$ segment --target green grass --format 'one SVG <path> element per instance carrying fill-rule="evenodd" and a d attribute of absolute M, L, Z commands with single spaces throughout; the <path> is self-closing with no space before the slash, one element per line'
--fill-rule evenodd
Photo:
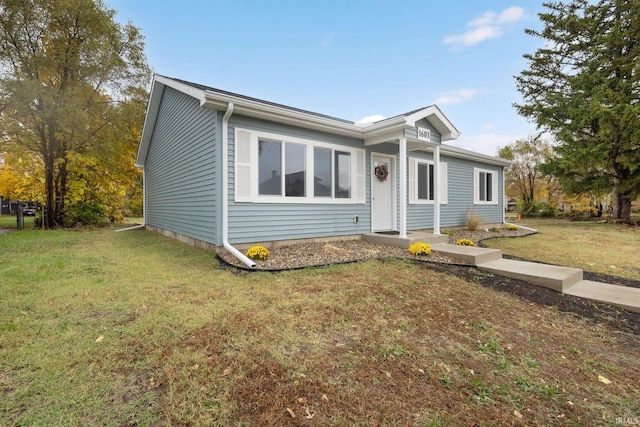
<path fill-rule="evenodd" d="M 14 216 L 4 215 L 0 215 L 0 229 L 8 229 L 12 228 L 15 229 L 16 227 L 16 217 Z M 27 225 L 27 222 L 25 222 L 25 225 Z"/>
<path fill-rule="evenodd" d="M 398 261 L 374 261 L 280 273 L 239 273 L 221 268 L 211 254 L 143 230 L 116 233 L 107 229 L 90 231 L 23 231 L 0 235 L 0 425 L 140 425 L 440 425 L 553 424 L 564 414 L 563 422 L 586 425 L 613 423 L 616 417 L 640 417 L 640 362 L 638 337 L 627 335 L 413 263 Z M 613 381 L 607 386 L 597 380 L 599 374 Z"/>
<path fill-rule="evenodd" d="M 580 268 L 586 271 L 598 272 L 640 280 L 640 229 L 636 226 L 620 225 L 592 222 L 572 222 L 565 220 L 553 219 L 539 220 L 524 219 L 517 224 L 537 229 L 539 233 L 524 238 L 494 239 L 484 241 L 483 245 L 501 250 L 507 254 L 531 260 Z"/>

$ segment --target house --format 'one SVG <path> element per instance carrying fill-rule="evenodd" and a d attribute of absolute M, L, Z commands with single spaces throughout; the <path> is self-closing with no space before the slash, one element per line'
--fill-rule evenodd
<path fill-rule="evenodd" d="M 323 238 L 354 237 L 373 232 L 396 231 L 401 239 L 411 230 L 429 229 L 439 235 L 441 226 L 465 225 L 467 212 L 472 210 L 487 223 L 503 223 L 503 177 L 508 161 L 445 144 L 459 137 L 459 132 L 437 106 L 433 105 L 365 125 L 155 74 L 136 163 L 144 172 L 144 219 L 146 228 L 207 248 L 225 247 L 239 257 L 245 257 L 233 245 Z"/>

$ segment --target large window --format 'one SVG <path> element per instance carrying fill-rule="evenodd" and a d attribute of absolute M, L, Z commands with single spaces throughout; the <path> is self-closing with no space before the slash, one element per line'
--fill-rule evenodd
<path fill-rule="evenodd" d="M 351 153 L 346 152 L 335 151 L 335 187 L 334 194 L 336 198 L 351 198 Z"/>
<path fill-rule="evenodd" d="M 314 197 L 332 197 L 332 150 L 327 148 L 314 147 Z"/>
<path fill-rule="evenodd" d="M 236 129 L 235 136 L 235 202 L 283 203 L 345 203 L 365 203 L 364 150 L 292 137 L 282 137 L 273 134 Z"/>
<path fill-rule="evenodd" d="M 428 164 L 418 163 L 418 178 L 417 182 L 418 192 L 418 200 L 434 200 L 434 168 L 433 164 Z"/>
<path fill-rule="evenodd" d="M 414 158 L 409 158 L 409 204 L 433 203 L 435 198 L 435 188 L 436 184 L 435 173 L 435 165 L 430 161 Z M 439 185 L 440 193 L 439 195 L 441 204 L 447 204 L 448 194 L 447 163 L 441 162 L 440 164 Z"/>
<path fill-rule="evenodd" d="M 496 171 L 486 170 L 474 168 L 474 204 L 498 204 L 498 176 Z"/>
<path fill-rule="evenodd" d="M 306 167 L 306 148 L 304 145 L 286 142 L 285 145 L 285 195 L 289 197 L 304 197 L 306 193 L 305 187 Z"/>
<path fill-rule="evenodd" d="M 264 141 L 259 141 L 259 195 L 282 195 L 282 176 L 281 172 L 282 166 L 281 152 L 282 150 L 280 142 Z"/>

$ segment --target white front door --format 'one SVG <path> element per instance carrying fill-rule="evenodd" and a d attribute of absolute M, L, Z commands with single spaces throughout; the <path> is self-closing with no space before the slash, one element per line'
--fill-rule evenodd
<path fill-rule="evenodd" d="M 395 184 L 394 157 L 374 154 L 372 157 L 371 180 L 372 210 L 372 231 L 383 231 L 394 230 L 395 226 L 394 216 L 395 208 Z M 386 177 L 384 176 L 386 168 Z"/>

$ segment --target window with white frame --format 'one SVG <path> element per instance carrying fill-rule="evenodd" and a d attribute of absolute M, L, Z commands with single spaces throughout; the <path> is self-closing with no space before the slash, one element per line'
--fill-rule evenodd
<path fill-rule="evenodd" d="M 409 204 L 421 204 L 434 203 L 436 182 L 435 177 L 435 167 L 434 162 L 410 157 L 409 160 Z M 439 162 L 440 171 L 439 176 L 440 203 L 445 205 L 448 201 L 448 178 L 447 163 Z"/>
<path fill-rule="evenodd" d="M 241 129 L 235 129 L 235 201 L 240 202 L 275 203 L 365 203 L 364 150 L 294 137 L 286 137 L 270 133 Z"/>
<path fill-rule="evenodd" d="M 498 204 L 498 176 L 497 171 L 474 168 L 474 204 Z"/>

